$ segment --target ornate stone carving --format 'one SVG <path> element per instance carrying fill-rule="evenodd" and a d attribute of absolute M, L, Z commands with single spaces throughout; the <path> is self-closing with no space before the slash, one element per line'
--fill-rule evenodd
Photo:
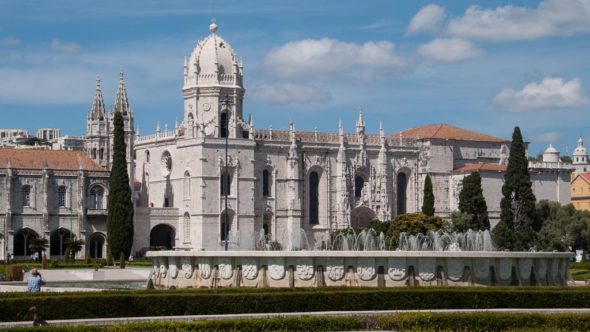
<path fill-rule="evenodd" d="M 463 259 L 459 258 L 448 258 L 446 259 L 447 267 L 447 274 L 449 279 L 453 281 L 460 281 L 463 279 L 464 269 L 464 264 Z"/>
<path fill-rule="evenodd" d="M 211 275 L 211 268 L 210 264 L 206 263 L 199 263 L 198 266 L 200 273 L 201 277 L 204 279 L 208 279 Z"/>
<path fill-rule="evenodd" d="M 159 268 L 159 276 L 163 278 L 165 278 L 167 274 L 167 270 L 166 265 L 162 263 Z"/>
<path fill-rule="evenodd" d="M 231 278 L 233 274 L 232 265 L 227 263 L 223 263 L 218 265 L 220 275 L 223 279 L 227 280 Z"/>
<path fill-rule="evenodd" d="M 193 265 L 190 258 L 183 258 L 182 261 L 182 270 L 186 279 L 190 279 L 192 277 L 193 273 Z"/>
<path fill-rule="evenodd" d="M 271 278 L 275 280 L 280 280 L 284 278 L 285 274 L 284 260 L 280 258 L 275 258 L 270 260 L 270 264 L 268 266 L 268 271 Z"/>
<path fill-rule="evenodd" d="M 327 271 L 329 279 L 333 281 L 338 281 L 342 279 L 344 275 L 344 266 L 340 265 L 328 265 L 327 267 Z"/>
<path fill-rule="evenodd" d="M 391 279 L 395 281 L 399 281 L 403 280 L 407 277 L 408 271 L 406 259 L 405 257 L 401 257 L 397 258 L 388 258 L 388 274 Z"/>
<path fill-rule="evenodd" d="M 435 271 L 436 269 L 436 260 L 435 258 L 431 258 L 421 257 L 418 261 L 418 274 L 420 278 L 424 281 L 431 281 L 435 279 L 436 275 Z"/>
<path fill-rule="evenodd" d="M 375 275 L 375 273 L 374 258 L 358 258 L 357 261 L 357 274 L 361 280 L 368 281 L 372 279 Z"/>
<path fill-rule="evenodd" d="M 314 269 L 312 265 L 297 265 L 296 268 L 297 274 L 300 280 L 308 280 L 312 278 L 314 274 Z"/>
<path fill-rule="evenodd" d="M 248 280 L 254 280 L 258 275 L 258 269 L 256 264 L 255 263 L 253 264 L 243 264 L 242 267 L 242 271 L 244 278 L 246 278 Z"/>

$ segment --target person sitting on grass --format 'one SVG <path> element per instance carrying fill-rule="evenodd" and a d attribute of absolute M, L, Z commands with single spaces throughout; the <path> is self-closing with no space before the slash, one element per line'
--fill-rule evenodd
<path fill-rule="evenodd" d="M 38 271 L 37 269 L 33 268 L 31 271 L 31 275 L 28 279 L 27 281 L 28 289 L 29 292 L 39 292 L 41 291 L 41 287 L 46 284 L 46 282 Z"/>

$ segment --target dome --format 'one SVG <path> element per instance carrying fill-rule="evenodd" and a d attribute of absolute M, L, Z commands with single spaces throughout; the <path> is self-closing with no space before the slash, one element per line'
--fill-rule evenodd
<path fill-rule="evenodd" d="M 587 156 L 587 151 L 585 147 L 584 148 L 584 143 L 582 138 L 581 136 L 578 140 L 578 144 L 573 153 L 574 156 Z"/>
<path fill-rule="evenodd" d="M 559 151 L 555 149 L 552 145 L 551 143 L 548 148 L 544 151 L 544 153 L 553 154 L 559 154 Z"/>
<path fill-rule="evenodd" d="M 559 151 L 552 146 L 552 144 L 550 144 L 548 148 L 544 151 L 543 156 L 542 158 L 543 162 L 559 162 Z"/>
<path fill-rule="evenodd" d="M 197 81 L 199 82 L 215 80 L 226 81 L 233 81 L 233 75 L 237 74 L 240 78 L 242 74 L 242 68 L 238 63 L 234 52 L 229 43 L 222 38 L 217 33 L 218 27 L 216 23 L 212 21 L 210 28 L 211 34 L 204 39 L 198 42 L 190 57 L 187 61 L 187 69 L 185 74 L 190 78 L 194 78 L 195 71 L 197 74 Z"/>

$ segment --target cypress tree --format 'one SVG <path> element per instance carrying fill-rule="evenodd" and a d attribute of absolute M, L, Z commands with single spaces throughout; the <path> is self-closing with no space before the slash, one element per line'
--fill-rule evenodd
<path fill-rule="evenodd" d="M 129 257 L 133 241 L 133 207 L 131 197 L 131 191 L 128 172 L 127 171 L 126 148 L 124 137 L 124 127 L 122 113 L 117 111 L 114 114 L 114 120 L 113 161 L 110 174 L 109 185 L 107 228 L 107 237 L 108 247 L 110 251 L 111 257 L 119 257 L 122 255 Z"/>
<path fill-rule="evenodd" d="M 487 207 L 481 184 L 481 175 L 477 172 L 472 172 L 471 174 L 463 179 L 463 187 L 459 196 L 459 210 L 463 213 L 471 214 L 471 221 L 469 227 L 473 230 L 484 230 L 490 228 Z"/>
<path fill-rule="evenodd" d="M 502 190 L 503 197 L 501 201 L 501 217 L 500 223 L 494 230 L 496 244 L 505 249 L 516 250 L 523 250 L 532 245 L 534 233 L 532 227 L 534 220 L 536 199 L 532 189 L 532 184 L 528 169 L 528 162 L 526 155 L 525 147 L 519 127 L 515 127 L 512 139 L 507 169 L 504 179 Z"/>
<path fill-rule="evenodd" d="M 435 204 L 435 199 L 433 191 L 433 187 L 431 179 L 429 175 L 427 175 L 425 179 L 424 187 L 423 192 L 423 198 L 422 213 L 428 216 L 434 216 L 435 211 L 434 202 Z"/>

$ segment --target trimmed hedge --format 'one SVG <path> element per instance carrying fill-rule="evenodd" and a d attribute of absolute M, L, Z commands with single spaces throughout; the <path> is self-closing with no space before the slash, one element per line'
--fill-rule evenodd
<path fill-rule="evenodd" d="M 299 331 L 368 330 L 431 331 L 508 331 L 522 330 L 553 331 L 585 331 L 590 330 L 590 316 L 582 314 L 521 314 L 499 313 L 471 313 L 437 314 L 419 313 L 421 314 L 399 314 L 383 316 L 343 317 L 303 317 L 252 319 L 213 320 L 189 322 L 158 322 L 121 324 L 106 326 L 93 326 L 37 327 L 13 329 L 17 331 L 114 331 L 120 332 L 127 331 L 273 331 Z"/>
<path fill-rule="evenodd" d="M 62 319 L 184 315 L 248 313 L 281 312 L 340 311 L 412 309 L 466 309 L 489 308 L 590 308 L 590 291 L 586 289 L 529 288 L 411 288 L 372 289 L 325 289 L 258 291 L 251 292 L 153 291 L 117 292 L 49 295 L 41 293 L 33 296 L 8 296 L 0 297 L 0 321 L 28 320 L 26 313 L 29 307 L 35 305 L 47 320 Z"/>

